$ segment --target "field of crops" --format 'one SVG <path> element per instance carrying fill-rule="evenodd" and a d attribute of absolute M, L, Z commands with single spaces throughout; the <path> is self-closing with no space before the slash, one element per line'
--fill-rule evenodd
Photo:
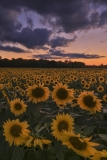
<path fill-rule="evenodd" d="M 0 71 L 0 160 L 107 160 L 107 69 L 36 69 L 19 69 L 1 68 Z"/>

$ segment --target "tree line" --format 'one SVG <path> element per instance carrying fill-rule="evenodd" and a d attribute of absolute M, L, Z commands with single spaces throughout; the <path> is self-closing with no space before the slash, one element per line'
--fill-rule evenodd
<path fill-rule="evenodd" d="M 6 58 L 2 59 L 1 57 L 0 62 L 0 67 L 21 68 L 79 68 L 94 67 L 99 67 L 101 68 L 106 67 L 107 69 L 107 65 L 105 65 L 101 64 L 100 66 L 90 65 L 89 66 L 87 65 L 83 62 L 75 62 L 77 61 L 72 62 L 71 60 L 65 60 L 64 62 L 60 61 L 51 60 L 51 61 L 44 59 L 40 59 L 38 60 L 34 59 L 30 59 L 16 58 L 18 59 L 13 58 L 10 60 Z"/>

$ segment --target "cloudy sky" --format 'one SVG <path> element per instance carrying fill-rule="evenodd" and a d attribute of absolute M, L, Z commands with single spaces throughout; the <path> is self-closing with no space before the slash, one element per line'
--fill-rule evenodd
<path fill-rule="evenodd" d="M 97 65 L 102 64 L 107 64 L 107 0 L 0 0 L 0 55 L 3 58 L 9 58 L 7 59 L 15 58 L 34 59 L 32 58 L 38 59 L 59 60 L 63 61 L 65 60 L 78 61 L 85 62 L 85 64 L 93 64 Z"/>

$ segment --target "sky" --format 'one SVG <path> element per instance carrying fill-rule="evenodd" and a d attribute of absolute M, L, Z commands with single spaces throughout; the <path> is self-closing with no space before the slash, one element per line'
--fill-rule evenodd
<path fill-rule="evenodd" d="M 59 60 L 64 61 L 66 60 L 83 62 L 87 65 L 98 65 L 102 64 L 107 65 L 107 0 L 0 0 L 0 55 L 2 58 L 6 58 L 10 59 L 14 58 L 33 59 L 43 59 L 59 61 Z"/>

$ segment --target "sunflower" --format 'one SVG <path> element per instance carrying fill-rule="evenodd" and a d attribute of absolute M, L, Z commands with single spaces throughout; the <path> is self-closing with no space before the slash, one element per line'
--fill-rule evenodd
<path fill-rule="evenodd" d="M 101 106 L 102 108 L 100 101 L 102 100 L 100 100 L 95 96 L 93 91 L 83 91 L 83 93 L 82 91 L 78 97 L 77 103 L 79 104 L 81 108 L 89 111 L 92 113 L 96 113 L 96 111 L 100 111 L 99 112 L 101 111 Z"/>
<path fill-rule="evenodd" d="M 74 129 L 74 125 L 73 127 L 74 123 L 74 119 L 68 114 L 66 114 L 62 113 L 64 114 L 59 114 L 55 117 L 57 118 L 52 120 L 54 121 L 51 123 L 51 130 L 53 130 L 52 133 L 52 135 L 56 137 L 56 138 L 60 140 L 60 139 L 62 136 L 62 131 L 64 130 L 68 131 L 69 130 L 70 131 Z"/>
<path fill-rule="evenodd" d="M 97 81 L 95 77 L 93 79 L 91 76 L 90 80 L 90 84 L 96 83 Z"/>
<path fill-rule="evenodd" d="M 15 99 L 11 101 L 10 102 L 10 108 L 11 112 L 15 114 L 15 116 L 18 116 L 24 112 L 26 112 L 26 108 L 27 106 L 22 99 L 21 101 L 20 98 L 16 98 L 18 99 Z"/>
<path fill-rule="evenodd" d="M 50 85 L 50 81 L 51 80 L 47 79 L 44 81 L 45 85 Z"/>
<path fill-rule="evenodd" d="M 51 142 L 52 141 L 42 138 L 36 138 L 32 136 L 29 136 L 27 140 L 26 139 L 26 144 L 24 144 L 28 147 L 29 147 L 33 146 L 36 147 L 37 145 L 40 146 L 41 149 L 43 149 L 43 144 L 50 144 Z"/>
<path fill-rule="evenodd" d="M 90 88 L 90 84 L 89 83 L 85 83 L 84 86 L 85 89 L 89 89 Z"/>
<path fill-rule="evenodd" d="M 104 87 L 100 85 L 100 86 L 97 87 L 97 91 L 99 92 L 103 92 L 104 91 Z"/>
<path fill-rule="evenodd" d="M 55 102 L 56 100 L 56 103 L 60 105 L 63 104 L 63 106 L 66 106 L 66 104 L 71 102 L 73 97 L 74 91 L 73 89 L 68 89 L 67 85 L 65 83 L 64 85 L 61 83 L 57 84 L 55 87 L 54 85 L 54 89 L 52 93 L 52 97 Z"/>
<path fill-rule="evenodd" d="M 62 135 L 62 139 L 61 140 L 63 144 L 64 145 L 65 145 L 69 148 L 71 149 L 79 155 L 85 157 L 89 157 L 93 155 L 96 155 L 94 154 L 98 151 L 96 149 L 91 146 L 96 146 L 100 145 L 98 143 L 90 142 L 89 142 L 91 138 L 92 137 L 86 138 L 81 138 L 80 134 L 77 135 L 72 132 L 68 131 L 63 131 Z"/>
<path fill-rule="evenodd" d="M 17 77 L 13 77 L 13 82 L 17 82 Z"/>
<path fill-rule="evenodd" d="M 98 80 L 100 83 L 104 82 L 105 78 L 104 80 L 104 77 L 100 76 L 99 75 Z"/>
<path fill-rule="evenodd" d="M 86 83 L 85 79 L 82 79 L 81 82 L 81 84 L 85 84 Z"/>
<path fill-rule="evenodd" d="M 91 160 L 107 160 L 107 150 L 102 150 L 104 151 L 99 151 L 93 156 Z"/>
<path fill-rule="evenodd" d="M 21 96 L 25 96 L 26 95 L 26 91 L 22 89 L 21 88 L 20 94 Z"/>
<path fill-rule="evenodd" d="M 75 75 L 73 78 L 74 81 L 77 81 L 78 79 L 77 75 L 76 77 Z"/>
<path fill-rule="evenodd" d="M 17 91 L 21 90 L 20 86 L 15 86 L 15 90 Z"/>
<path fill-rule="evenodd" d="M 27 91 L 27 96 L 29 97 L 29 101 L 33 101 L 33 103 L 35 103 L 47 100 L 50 94 L 50 92 L 48 88 L 49 87 L 44 87 L 43 84 L 39 84 L 37 85 L 29 86 L 26 91 Z"/>
<path fill-rule="evenodd" d="M 73 80 L 74 79 L 74 75 L 70 75 L 70 80 Z"/>
<path fill-rule="evenodd" d="M 103 97 L 103 99 L 106 103 L 107 101 L 107 95 L 106 93 Z"/>
<path fill-rule="evenodd" d="M 22 144 L 26 142 L 26 137 L 28 137 L 28 135 L 30 132 L 31 131 L 27 129 L 29 126 L 27 122 L 20 122 L 19 119 L 15 119 L 17 120 L 11 120 L 13 121 L 9 120 L 8 119 L 5 123 L 4 121 L 3 127 L 4 131 L 3 135 L 5 136 L 7 142 L 8 141 L 10 143 L 10 147 L 14 142 L 14 146 L 15 145 L 17 146 Z"/>

